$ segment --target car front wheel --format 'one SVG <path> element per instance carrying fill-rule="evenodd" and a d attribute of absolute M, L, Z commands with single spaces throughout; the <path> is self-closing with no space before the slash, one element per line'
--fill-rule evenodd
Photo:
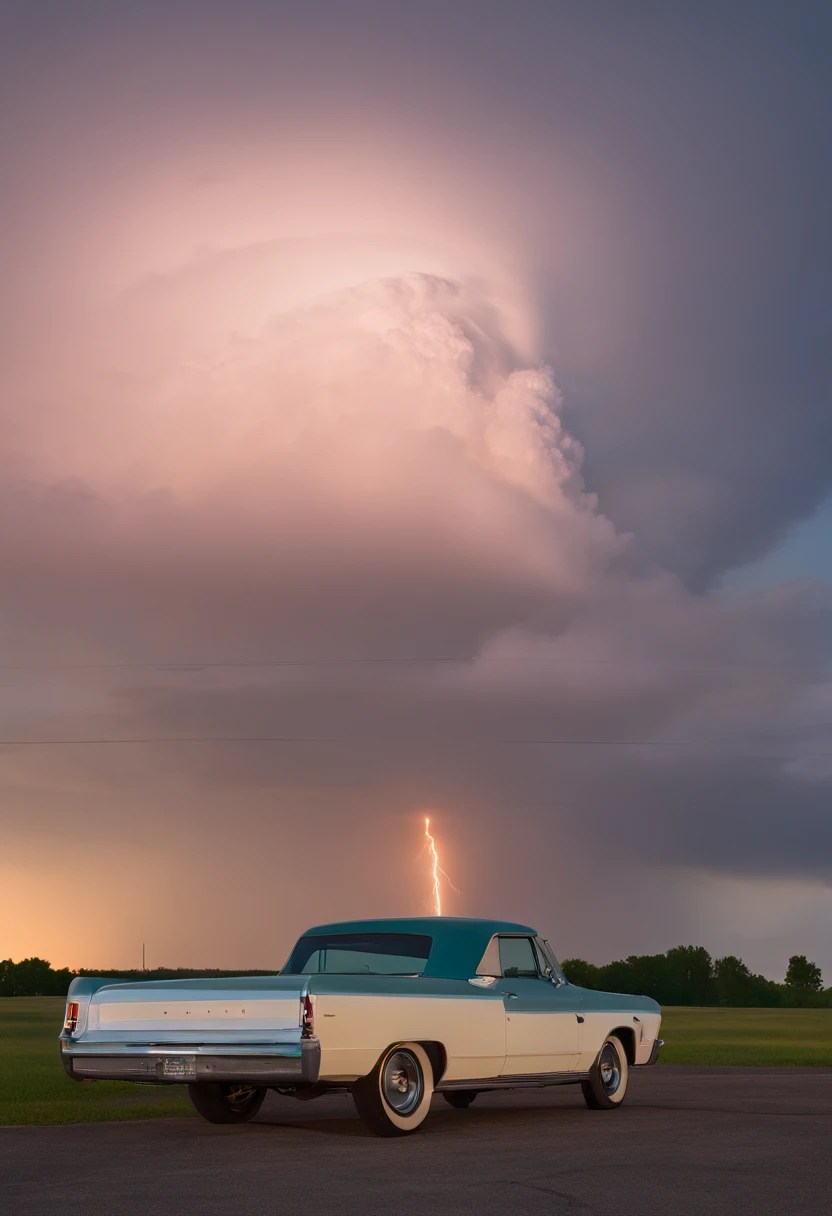
<path fill-rule="evenodd" d="M 592 1109 L 614 1109 L 621 1105 L 626 1093 L 628 1082 L 628 1063 L 625 1050 L 620 1040 L 615 1035 L 609 1035 L 605 1041 L 590 1071 L 588 1079 L 582 1082 L 582 1089 L 586 1105 Z"/>
<path fill-rule="evenodd" d="M 404 1135 L 416 1130 L 424 1120 L 429 1110 L 433 1089 L 433 1071 L 427 1054 L 420 1045 L 413 1043 L 402 1043 L 389 1048 L 371 1073 L 354 1084 L 352 1088 L 353 1096 L 358 1113 L 365 1125 L 376 1135 L 387 1137 Z"/>
<path fill-rule="evenodd" d="M 197 1111 L 208 1121 L 217 1124 L 238 1124 L 248 1121 L 259 1111 L 267 1092 L 265 1088 L 239 1083 L 225 1084 L 209 1082 L 188 1085 L 189 1095 Z"/>

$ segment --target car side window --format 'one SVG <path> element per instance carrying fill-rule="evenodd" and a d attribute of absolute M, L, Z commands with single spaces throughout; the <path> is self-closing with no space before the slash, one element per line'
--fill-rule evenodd
<path fill-rule="evenodd" d="M 539 978 L 539 973 L 531 939 L 524 937 L 499 937 L 499 944 L 501 975 L 506 978 Z"/>

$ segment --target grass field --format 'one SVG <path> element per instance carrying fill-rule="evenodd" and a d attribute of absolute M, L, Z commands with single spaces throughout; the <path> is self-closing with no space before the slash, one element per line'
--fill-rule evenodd
<path fill-rule="evenodd" d="M 60 1060 L 57 1041 L 65 1009 L 65 999 L 52 997 L 12 998 L 0 999 L 0 1125 L 42 1125 L 196 1115 L 185 1089 L 179 1086 L 153 1087 L 110 1081 L 76 1082 L 67 1078 Z"/>
<path fill-rule="evenodd" d="M 757 1066 L 832 1066 L 832 1009 L 741 1009 L 671 1007 L 664 1008 L 661 1035 L 666 1044 L 661 1053 L 661 1061 L 667 1064 Z"/>
<path fill-rule="evenodd" d="M 57 1039 L 64 1010 L 63 998 L 0 998 L 0 1125 L 38 1125 L 195 1115 L 184 1088 L 177 1086 L 155 1088 L 116 1082 L 75 1083 L 67 1077 L 60 1062 Z M 800 1010 L 668 1008 L 664 1011 L 662 1037 L 667 1041 L 661 1059 L 668 1064 L 779 1066 L 832 1066 L 832 1010 Z"/>

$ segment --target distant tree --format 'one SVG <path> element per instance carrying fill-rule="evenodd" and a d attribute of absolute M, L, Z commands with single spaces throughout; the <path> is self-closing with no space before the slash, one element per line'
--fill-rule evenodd
<path fill-rule="evenodd" d="M 65 996 L 72 981 L 75 977 L 75 973 L 67 967 L 53 971 L 50 992 L 51 995 Z"/>
<path fill-rule="evenodd" d="M 714 997 L 713 986 L 713 970 L 711 956 L 703 947 L 680 946 L 667 951 L 667 980 L 669 988 L 668 1003 L 687 1005 L 706 1005 L 712 1003 Z"/>
<path fill-rule="evenodd" d="M 599 968 L 581 959 L 566 959 L 561 964 L 561 968 L 569 981 L 578 986 L 596 990 L 599 986 Z"/>
<path fill-rule="evenodd" d="M 49 962 L 37 957 L 31 957 L 20 961 L 15 965 L 14 982 L 14 994 L 27 996 L 44 995 L 52 994 L 52 986 L 53 973 Z"/>
<path fill-rule="evenodd" d="M 737 956 L 726 956 L 716 960 L 713 969 L 715 995 L 719 1004 L 729 1006 L 742 1006 L 748 1004 L 753 990 L 752 976 L 748 967 Z"/>
<path fill-rule="evenodd" d="M 649 996 L 661 1003 L 668 1003 L 667 959 L 664 954 L 649 956 L 630 956 L 625 960 L 618 960 L 599 968 L 599 988 L 608 991 Z"/>
<path fill-rule="evenodd" d="M 793 989 L 800 989 L 818 991 L 822 988 L 822 977 L 820 968 L 814 963 L 809 961 L 806 956 L 796 956 L 790 957 L 785 980 L 786 986 Z"/>
<path fill-rule="evenodd" d="M 11 958 L 4 960 L 0 960 L 0 996 L 10 996 L 14 995 L 14 980 L 15 964 Z"/>

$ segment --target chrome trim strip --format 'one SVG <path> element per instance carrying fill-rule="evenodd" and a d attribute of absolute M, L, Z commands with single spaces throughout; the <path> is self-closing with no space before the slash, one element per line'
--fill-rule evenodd
<path fill-rule="evenodd" d="M 505 1075 L 498 1077 L 470 1079 L 457 1079 L 440 1082 L 436 1087 L 436 1091 L 456 1090 L 545 1087 L 554 1085 L 574 1083 L 588 1079 L 590 1073 L 583 1071 L 569 1071 L 567 1072 Z"/>
<path fill-rule="evenodd" d="M 61 1036 L 62 1052 L 76 1055 L 91 1056 L 126 1057 L 152 1055 L 160 1053 L 183 1055 L 191 1054 L 205 1056 L 218 1055 L 229 1056 L 268 1055 L 278 1058 L 299 1056 L 302 1050 L 302 1039 L 298 1030 L 290 1042 L 257 1041 L 212 1043 L 173 1038 L 141 1042 L 117 1041 L 100 1042 Z"/>

